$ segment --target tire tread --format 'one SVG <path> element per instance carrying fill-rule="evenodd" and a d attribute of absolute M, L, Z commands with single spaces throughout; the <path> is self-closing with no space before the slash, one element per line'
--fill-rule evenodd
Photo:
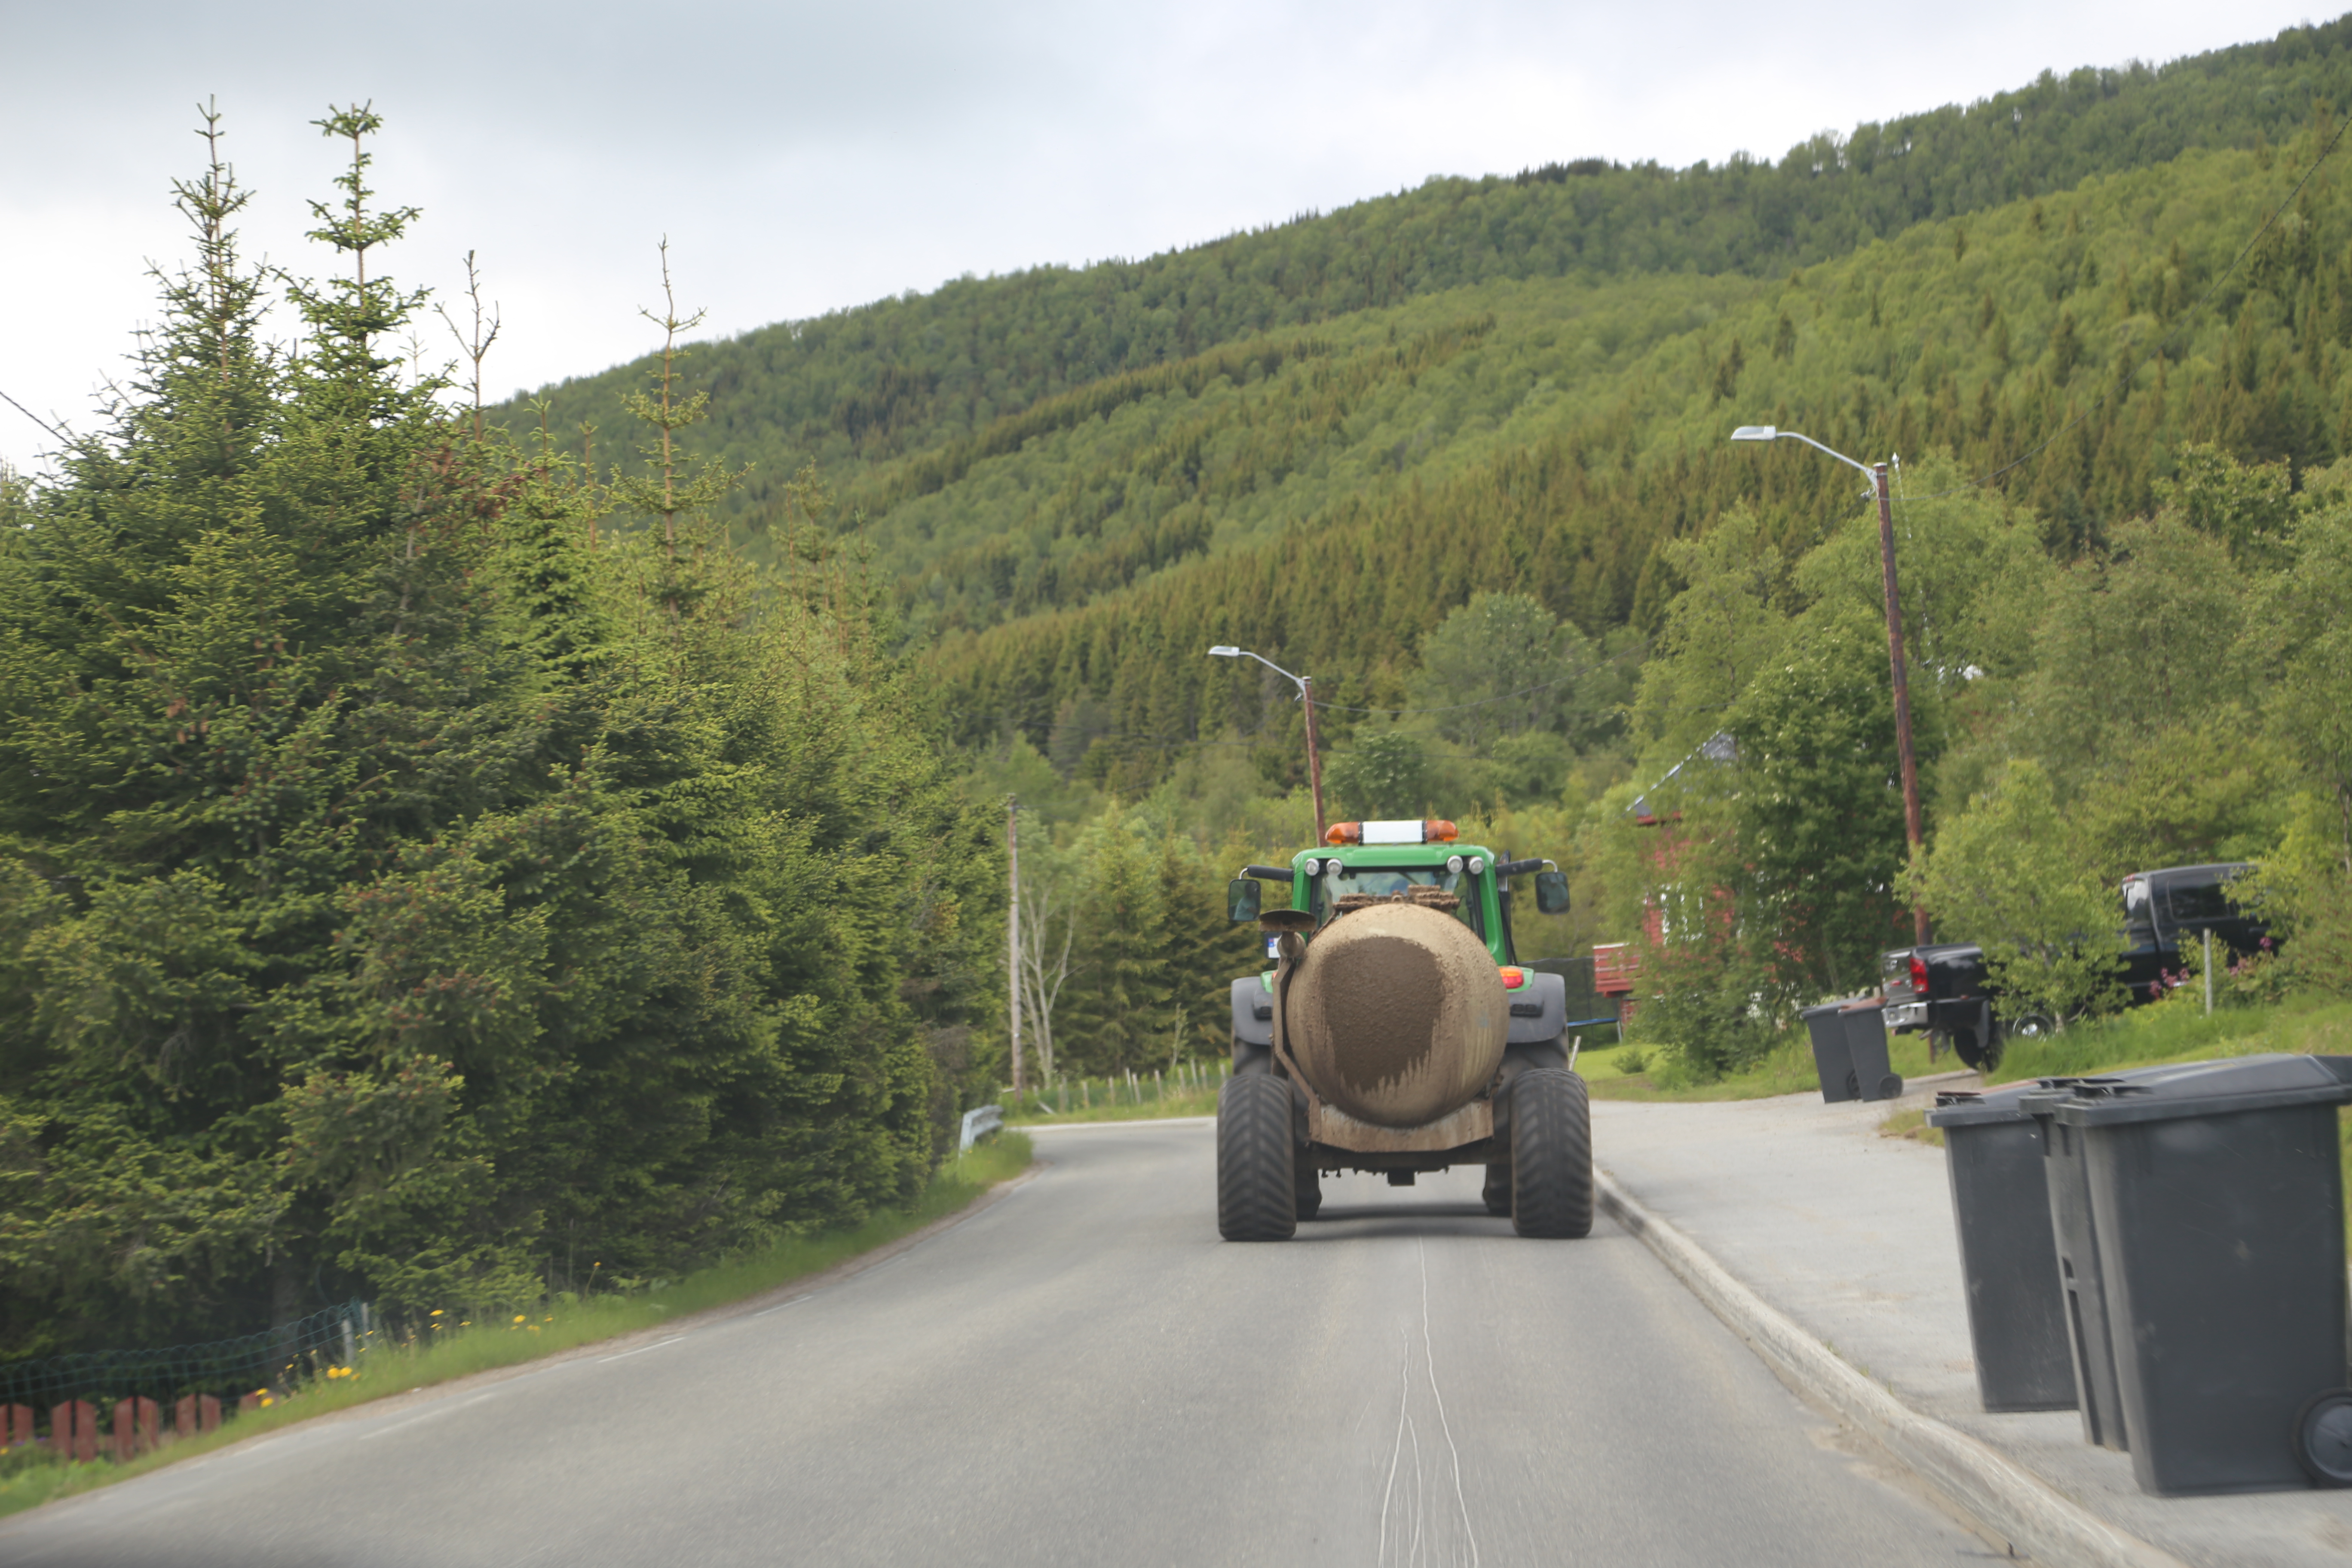
<path fill-rule="evenodd" d="M 1227 1241 L 1287 1240 L 1295 1234 L 1298 1219 L 1294 1161 L 1292 1090 L 1288 1079 L 1276 1074 L 1254 1074 L 1229 1079 L 1220 1090 L 1216 1131 L 1218 1223 L 1221 1237 Z"/>
<path fill-rule="evenodd" d="M 1518 1075 L 1511 1088 L 1512 1222 L 1518 1236 L 1546 1238 L 1578 1238 L 1590 1235 L 1593 1220 L 1593 1187 L 1588 1089 L 1580 1076 L 1561 1068 L 1535 1068 Z"/>

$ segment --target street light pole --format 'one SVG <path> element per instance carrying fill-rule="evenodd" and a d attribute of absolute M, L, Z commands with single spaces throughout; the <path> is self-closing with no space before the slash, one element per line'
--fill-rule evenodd
<path fill-rule="evenodd" d="M 1008 795 L 1006 801 L 1008 818 L 1008 939 L 1010 974 L 1009 999 L 1009 1026 L 1012 1089 L 1017 1106 L 1024 1088 L 1024 1054 L 1022 1037 L 1022 981 L 1017 826 L 1017 795 Z"/>
<path fill-rule="evenodd" d="M 1923 824 L 1907 689 L 1907 670 L 1898 589 L 1887 464 L 1865 465 L 1801 434 L 1765 425 L 1738 427 L 1730 438 L 1735 441 L 1798 440 L 1864 473 L 1871 481 L 1878 510 L 1883 583 L 1900 775 L 1904 798 L 1908 847 L 1915 863 L 1924 849 Z M 1915 942 L 1924 945 L 1929 939 L 1928 916 L 1923 905 L 1914 905 Z"/>
<path fill-rule="evenodd" d="M 1218 645 L 1207 650 L 1212 657 L 1253 658 L 1288 679 L 1299 689 L 1300 699 L 1305 706 L 1305 723 L 1310 787 L 1315 818 L 1315 844 L 1322 844 L 1326 825 L 1311 679 L 1297 676 L 1255 652 L 1229 645 Z"/>

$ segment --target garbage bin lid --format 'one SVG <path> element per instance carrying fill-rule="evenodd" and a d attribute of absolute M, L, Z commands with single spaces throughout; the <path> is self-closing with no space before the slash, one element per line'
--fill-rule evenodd
<path fill-rule="evenodd" d="M 2167 1079 L 2185 1074 L 2200 1072 L 2216 1064 L 2210 1061 L 2166 1063 L 2094 1075 L 2043 1077 L 2021 1097 L 2020 1109 L 2031 1117 L 2054 1116 L 2056 1106 L 2087 1089 L 2095 1093 L 2119 1084 L 2133 1084 Z"/>
<path fill-rule="evenodd" d="M 1935 1107 L 1927 1113 L 1926 1121 L 1931 1126 L 1941 1128 L 1962 1127 L 2025 1121 L 2032 1119 L 2021 1102 L 2029 1095 L 2042 1092 L 2042 1086 L 2035 1081 L 2004 1086 L 1985 1091 L 1948 1090 L 1937 1092 Z"/>
<path fill-rule="evenodd" d="M 2188 1065 L 2168 1075 L 2084 1080 L 2055 1109 L 2056 1119 L 2069 1126 L 2098 1126 L 2262 1110 L 2305 1104 L 2352 1102 L 2352 1057 L 2274 1054 Z"/>
<path fill-rule="evenodd" d="M 1816 1016 L 1844 1012 L 1866 998 L 1844 998 L 1800 1009 L 1800 1018 L 1810 1020 Z"/>

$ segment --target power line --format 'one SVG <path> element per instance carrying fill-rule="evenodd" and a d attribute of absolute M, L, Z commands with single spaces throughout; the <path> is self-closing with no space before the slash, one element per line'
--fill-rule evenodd
<path fill-rule="evenodd" d="M 36 415 L 4 391 L 0 391 L 0 400 L 4 400 L 58 440 L 63 443 L 68 439 L 64 434 Z"/>

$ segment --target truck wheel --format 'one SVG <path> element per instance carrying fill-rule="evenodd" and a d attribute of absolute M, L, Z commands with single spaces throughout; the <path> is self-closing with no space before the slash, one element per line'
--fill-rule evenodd
<path fill-rule="evenodd" d="M 1303 1222 L 1316 1219 L 1321 1201 L 1318 1173 L 1312 1162 L 1294 1155 L 1294 1209 L 1297 1219 Z"/>
<path fill-rule="evenodd" d="M 1292 1089 L 1287 1078 L 1270 1073 L 1232 1078 L 1220 1089 L 1216 1134 L 1218 1170 L 1218 1224 L 1221 1236 L 1227 1241 L 1283 1240 L 1294 1236 L 1297 1221 Z"/>
<path fill-rule="evenodd" d="M 1486 1176 L 1482 1193 L 1482 1198 L 1488 1214 L 1498 1216 L 1508 1216 L 1512 1210 L 1511 1169 L 1509 1163 L 1497 1163 L 1486 1165 Z"/>
<path fill-rule="evenodd" d="M 1524 1237 L 1552 1238 L 1583 1237 L 1592 1226 L 1593 1198 L 1588 1090 L 1584 1079 L 1570 1071 L 1540 1068 L 1519 1074 L 1512 1086 L 1510 1113 L 1512 1215 L 1515 1231 Z"/>
<path fill-rule="evenodd" d="M 1979 1042 L 1975 1029 L 1956 1027 L 1948 1031 L 1955 1053 L 1965 1066 L 1981 1072 L 1990 1072 L 1998 1068 L 2001 1054 L 2001 1040 L 1997 1032 L 1989 1042 Z"/>

